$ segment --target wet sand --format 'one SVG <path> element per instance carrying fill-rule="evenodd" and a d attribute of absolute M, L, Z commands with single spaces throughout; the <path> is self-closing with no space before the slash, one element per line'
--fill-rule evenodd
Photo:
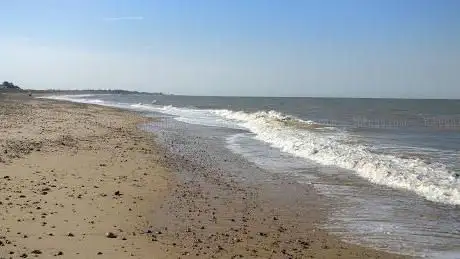
<path fill-rule="evenodd" d="M 275 186 L 268 184 L 243 184 L 234 180 L 219 168 L 204 165 L 156 143 L 154 134 L 142 131 L 136 126 L 147 123 L 151 120 L 128 111 L 96 106 L 35 99 L 19 94 L 0 95 L 0 258 L 52 257 L 73 258 L 403 258 L 399 256 L 341 242 L 316 226 L 327 214 L 320 205 L 323 199 L 307 187 L 289 182 L 281 182 Z M 208 156 L 205 152 L 195 156 Z"/>

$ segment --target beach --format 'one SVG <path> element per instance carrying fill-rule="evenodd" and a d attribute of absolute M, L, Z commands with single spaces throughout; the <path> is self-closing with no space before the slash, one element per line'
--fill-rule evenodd
<path fill-rule="evenodd" d="M 0 101 L 1 117 L 0 140 L 1 144 L 0 185 L 1 226 L 0 231 L 0 258 L 38 257 L 48 258 L 58 256 L 65 258 L 126 258 L 131 255 L 140 258 L 149 258 L 160 251 L 158 246 L 143 234 L 149 225 L 148 214 L 161 201 L 168 188 L 167 171 L 156 162 L 159 155 L 151 144 L 150 137 L 136 129 L 136 124 L 144 120 L 138 116 L 100 107 L 36 100 L 19 95 L 12 95 L 2 96 Z"/>
<path fill-rule="evenodd" d="M 300 185 L 288 180 L 273 184 L 254 181 L 245 183 L 235 180 L 215 164 L 204 162 L 213 152 L 205 149 L 192 152 L 193 158 L 187 157 L 187 143 L 180 143 L 184 152 L 173 152 L 178 143 L 158 144 L 156 133 L 142 130 L 143 126 L 154 123 L 156 118 L 144 117 L 135 112 L 93 105 L 32 98 L 20 93 L 0 94 L 0 221 L 0 258 L 60 257 L 65 258 L 405 258 L 401 256 L 347 243 L 319 227 L 329 212 L 321 204 L 324 198 L 307 185 Z"/>

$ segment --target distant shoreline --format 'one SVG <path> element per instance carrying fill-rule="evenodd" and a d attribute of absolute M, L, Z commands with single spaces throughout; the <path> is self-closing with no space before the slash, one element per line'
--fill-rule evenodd
<path fill-rule="evenodd" d="M 203 95 L 183 94 L 179 94 L 156 92 L 135 91 L 118 89 L 108 90 L 85 89 L 83 90 L 65 90 L 53 89 L 39 90 L 23 89 L 22 92 L 30 92 L 34 94 L 99 94 L 141 94 L 161 96 L 184 96 L 207 97 L 236 98 L 276 98 L 297 99 L 301 98 L 310 99 L 348 99 L 371 100 L 440 100 L 459 101 L 460 99 L 452 98 L 418 98 L 396 97 L 344 97 L 322 96 L 256 96 L 250 95 L 246 96 L 230 95 Z M 0 89 L 0 93 L 3 91 Z"/>
<path fill-rule="evenodd" d="M 22 92 L 34 94 L 64 94 L 68 95 L 75 94 L 73 95 L 88 94 L 140 94 L 160 96 L 184 96 L 207 97 L 235 98 L 276 98 L 297 99 L 301 98 L 310 99 L 347 99 L 370 100 L 425 100 L 427 101 L 432 100 L 443 101 L 441 100 L 454 101 L 460 101 L 460 99 L 456 98 L 423 98 L 391 97 L 343 97 L 321 96 L 257 96 L 219 95 L 205 95 L 177 94 L 158 92 L 132 91 L 131 90 L 115 89 L 104 90 L 96 89 L 67 90 L 61 89 L 46 89 L 42 90 L 34 89 L 12 89 L 0 88 L 0 93 L 15 92 Z"/>
<path fill-rule="evenodd" d="M 171 94 L 166 94 L 159 92 L 146 92 L 134 91 L 117 89 L 109 90 L 94 90 L 90 89 L 80 90 L 64 90 L 52 89 L 48 89 L 46 90 L 22 90 L 37 94 L 54 94 L 58 93 L 67 94 L 138 94 L 159 95 L 169 95 Z"/>

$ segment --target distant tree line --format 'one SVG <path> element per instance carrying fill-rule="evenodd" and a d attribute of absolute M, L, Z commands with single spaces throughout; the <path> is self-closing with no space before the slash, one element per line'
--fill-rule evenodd
<path fill-rule="evenodd" d="M 4 81 L 0 86 L 1 86 L 0 88 L 15 89 L 22 89 L 18 86 L 13 84 L 12 82 Z"/>
<path fill-rule="evenodd" d="M 51 93 L 57 93 L 78 94 L 140 94 L 159 95 L 173 95 L 171 94 L 167 94 L 160 92 L 144 92 L 128 90 L 114 89 L 77 89 L 73 90 L 53 89 L 49 89 L 45 90 L 33 90 L 33 92 L 42 93 L 42 92 Z"/>

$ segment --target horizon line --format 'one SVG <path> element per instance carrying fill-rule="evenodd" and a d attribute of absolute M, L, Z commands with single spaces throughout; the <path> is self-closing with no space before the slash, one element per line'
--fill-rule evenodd
<path fill-rule="evenodd" d="M 165 93 L 160 91 L 158 92 L 154 92 L 137 90 L 115 89 L 22 89 L 25 91 L 39 91 L 43 92 L 50 91 L 68 92 L 72 92 L 80 91 L 78 92 L 89 91 L 103 91 L 107 92 L 114 91 L 121 91 L 129 93 L 137 93 L 158 95 L 173 96 L 178 96 L 201 97 L 217 97 L 240 98 L 312 98 L 335 99 L 392 99 L 415 100 L 460 100 L 460 98 L 431 97 L 369 97 L 361 96 L 363 97 L 355 96 L 345 96 L 341 97 L 337 96 L 291 96 L 287 95 L 273 96 L 242 95 L 203 95 L 185 94 Z"/>

